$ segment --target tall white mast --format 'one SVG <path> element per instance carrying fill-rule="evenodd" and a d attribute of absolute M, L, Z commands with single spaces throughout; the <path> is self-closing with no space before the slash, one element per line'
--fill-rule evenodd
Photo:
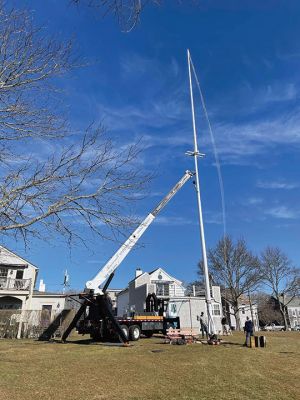
<path fill-rule="evenodd" d="M 199 221 L 200 233 L 200 237 L 202 249 L 203 263 L 203 268 L 205 284 L 205 291 L 207 311 L 208 324 L 208 328 L 209 334 L 216 334 L 215 323 L 214 325 L 213 317 L 211 295 L 209 277 L 208 269 L 206 248 L 204 228 L 202 210 L 201 200 L 200 185 L 198 169 L 198 157 L 202 157 L 205 155 L 198 152 L 197 135 L 196 124 L 195 119 L 194 104 L 193 91 L 191 69 L 191 59 L 190 52 L 191 51 L 187 50 L 189 77 L 190 92 L 191 104 L 192 117 L 194 140 L 194 151 L 186 153 L 194 157 L 195 171 L 195 184 L 197 196 L 198 206 Z"/>

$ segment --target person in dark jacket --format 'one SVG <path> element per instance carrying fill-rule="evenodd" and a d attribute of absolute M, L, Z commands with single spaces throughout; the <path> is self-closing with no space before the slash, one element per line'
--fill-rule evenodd
<path fill-rule="evenodd" d="M 250 337 L 253 336 L 253 323 L 249 318 L 247 315 L 244 328 L 244 332 L 246 335 L 245 346 L 249 346 L 250 344 Z"/>

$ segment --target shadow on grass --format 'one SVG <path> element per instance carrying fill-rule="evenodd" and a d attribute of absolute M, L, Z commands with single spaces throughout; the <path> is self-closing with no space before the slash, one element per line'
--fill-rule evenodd
<path fill-rule="evenodd" d="M 219 344 L 222 346 L 235 346 L 242 347 L 246 347 L 245 345 L 240 343 L 234 342 L 227 342 L 227 341 Z"/>
<path fill-rule="evenodd" d="M 64 344 L 66 345 L 71 344 L 86 345 L 97 344 L 99 343 L 91 339 L 87 339 L 69 340 L 64 342 L 60 339 L 51 339 L 47 341 L 45 341 L 46 343 L 57 344 Z"/>
<path fill-rule="evenodd" d="M 96 341 L 92 339 L 87 339 L 71 340 L 64 342 L 63 341 L 54 339 L 55 340 L 50 341 L 50 343 L 55 343 L 65 345 L 73 344 L 76 345 L 87 345 L 91 346 L 92 345 L 96 346 L 111 347 L 132 347 L 133 345 L 131 344 L 129 345 L 118 342 L 104 342 Z"/>

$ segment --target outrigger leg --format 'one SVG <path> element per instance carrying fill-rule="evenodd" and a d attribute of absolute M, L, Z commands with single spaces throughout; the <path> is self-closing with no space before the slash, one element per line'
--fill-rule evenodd
<path fill-rule="evenodd" d="M 66 342 L 66 340 L 70 334 L 73 328 L 75 328 L 77 323 L 82 315 L 84 313 L 89 302 L 86 300 L 85 300 L 75 315 L 72 321 L 68 327 L 65 331 L 62 336 L 62 342 Z"/>

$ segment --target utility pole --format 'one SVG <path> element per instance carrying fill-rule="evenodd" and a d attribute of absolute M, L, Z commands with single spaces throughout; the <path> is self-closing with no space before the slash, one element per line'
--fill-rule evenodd
<path fill-rule="evenodd" d="M 65 294 L 66 288 L 70 286 L 69 283 L 69 275 L 67 271 L 67 268 L 64 273 L 63 289 L 63 294 Z"/>
<path fill-rule="evenodd" d="M 216 334 L 215 325 L 213 319 L 212 304 L 210 286 L 209 276 L 208 269 L 206 248 L 204 228 L 202 210 L 200 187 L 200 184 L 198 168 L 198 157 L 202 158 L 205 155 L 198 151 L 197 136 L 194 107 L 193 88 L 192 84 L 191 67 L 191 58 L 189 50 L 187 50 L 189 76 L 190 94 L 191 102 L 192 120 L 193 126 L 194 146 L 194 150 L 186 153 L 194 158 L 195 170 L 195 185 L 197 196 L 198 208 L 200 235 L 201 244 L 202 248 L 203 266 L 204 277 L 205 283 L 205 292 L 207 311 L 208 326 L 208 330 L 210 335 Z"/>

